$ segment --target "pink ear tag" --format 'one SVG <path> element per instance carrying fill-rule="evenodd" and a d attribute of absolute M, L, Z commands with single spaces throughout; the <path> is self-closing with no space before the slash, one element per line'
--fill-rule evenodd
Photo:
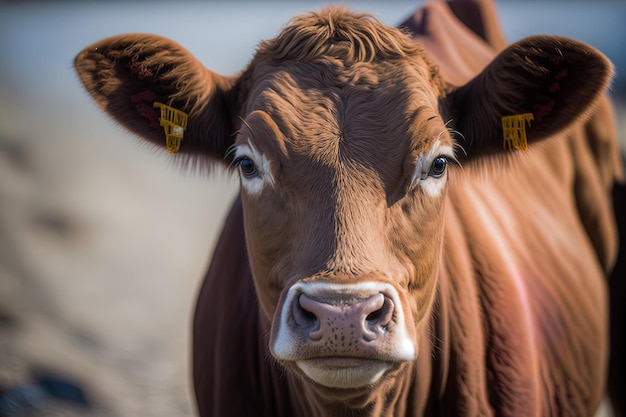
<path fill-rule="evenodd" d="M 526 122 L 530 127 L 530 121 L 534 120 L 534 117 L 532 113 L 521 114 L 502 117 L 502 124 L 504 140 L 503 145 L 504 149 L 511 151 L 516 150 L 520 150 L 524 151 L 528 150 L 528 145 L 526 131 Z"/>
<path fill-rule="evenodd" d="M 153 107 L 160 109 L 161 115 L 159 121 L 164 130 L 166 138 L 166 148 L 168 153 L 175 153 L 179 151 L 188 120 L 188 116 L 186 113 L 159 102 L 154 102 Z"/>

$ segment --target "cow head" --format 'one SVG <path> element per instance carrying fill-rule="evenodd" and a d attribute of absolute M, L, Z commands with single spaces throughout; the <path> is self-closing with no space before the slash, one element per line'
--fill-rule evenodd
<path fill-rule="evenodd" d="M 584 44 L 556 37 L 536 37 L 517 42 L 499 54 L 483 72 L 461 88 L 448 88 L 421 48 L 401 31 L 384 26 L 370 17 L 333 9 L 296 18 L 276 38 L 262 43 L 249 67 L 236 77 L 223 77 L 208 70 L 179 45 L 153 35 L 131 35 L 108 38 L 83 50 L 75 62 L 81 80 L 98 104 L 122 125 L 156 146 L 166 146 L 161 117 L 153 102 L 163 103 L 188 115 L 179 155 L 212 161 L 239 171 L 249 257 L 262 314 L 271 326 L 269 345 L 272 355 L 287 367 L 326 388 L 365 388 L 405 368 L 418 354 L 419 340 L 428 329 L 430 313 L 437 289 L 447 185 L 458 165 L 509 153 L 511 147 L 503 146 L 502 117 L 532 113 L 530 127 L 523 121 L 530 144 L 548 137 L 584 115 L 609 81 L 611 69 L 606 59 Z"/>

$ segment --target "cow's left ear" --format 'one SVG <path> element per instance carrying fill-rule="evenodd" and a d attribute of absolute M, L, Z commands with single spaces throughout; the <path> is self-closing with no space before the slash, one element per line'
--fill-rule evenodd
<path fill-rule="evenodd" d="M 524 149 L 526 144 L 541 140 L 567 127 L 577 120 L 587 117 L 592 110 L 597 99 L 606 90 L 612 75 L 612 67 L 608 59 L 592 47 L 576 41 L 558 37 L 538 36 L 528 38 L 513 44 L 503 51 L 476 77 L 463 86 L 453 91 L 443 99 L 442 106 L 445 116 L 452 120 L 452 125 L 462 136 L 457 139 L 469 158 L 517 149 Z"/>

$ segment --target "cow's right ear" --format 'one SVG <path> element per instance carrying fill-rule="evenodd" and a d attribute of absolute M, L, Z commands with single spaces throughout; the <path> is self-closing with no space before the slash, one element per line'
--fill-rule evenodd
<path fill-rule="evenodd" d="M 222 161 L 227 150 L 233 141 L 238 105 L 237 77 L 225 77 L 209 71 L 189 52 L 171 40 L 153 35 L 133 34 L 107 38 L 88 47 L 78 54 L 75 60 L 75 67 L 82 83 L 98 105 L 123 126 L 144 139 L 158 146 L 167 147 L 168 151 L 204 155 Z M 172 137 L 166 146 L 166 131 Z M 182 135 L 182 142 L 176 139 Z"/>

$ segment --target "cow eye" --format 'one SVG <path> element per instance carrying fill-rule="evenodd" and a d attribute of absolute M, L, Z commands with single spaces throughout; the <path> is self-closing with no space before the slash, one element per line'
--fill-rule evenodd
<path fill-rule="evenodd" d="M 448 165 L 448 159 L 445 157 L 439 157 L 434 160 L 432 164 L 428 175 L 432 177 L 437 178 L 441 177 L 445 173 L 447 165 Z"/>
<path fill-rule="evenodd" d="M 235 162 L 239 165 L 240 171 L 244 177 L 249 178 L 255 177 L 259 173 L 255 164 L 250 158 L 246 157 L 241 157 Z"/>

